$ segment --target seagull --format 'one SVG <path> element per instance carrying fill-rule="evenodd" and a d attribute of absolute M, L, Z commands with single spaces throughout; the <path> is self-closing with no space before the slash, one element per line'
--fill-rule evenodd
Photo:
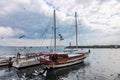
<path fill-rule="evenodd" d="M 31 73 L 36 76 L 37 75 L 43 74 L 44 70 L 39 71 L 35 70 L 34 69 L 34 73 Z"/>
<path fill-rule="evenodd" d="M 47 74 L 48 67 L 44 67 L 44 69 L 42 73 L 43 76 L 46 76 Z"/>
<path fill-rule="evenodd" d="M 60 38 L 60 40 L 64 40 L 61 34 L 58 34 Z"/>
<path fill-rule="evenodd" d="M 47 76 L 47 70 L 45 70 L 45 73 L 44 71 L 43 76 Z"/>
<path fill-rule="evenodd" d="M 38 75 L 41 75 L 46 76 L 47 74 L 47 70 L 45 69 L 43 70 L 39 70 L 41 71 L 34 70 L 34 73 L 31 73 L 36 76 Z"/>
<path fill-rule="evenodd" d="M 26 75 L 26 73 L 24 73 L 21 80 L 27 80 Z"/>
<path fill-rule="evenodd" d="M 34 70 L 34 73 L 31 73 L 36 76 L 40 74 L 41 73 L 36 70 Z"/>
<path fill-rule="evenodd" d="M 19 39 L 23 38 L 24 36 L 25 38 L 25 35 L 21 35 L 20 37 L 19 35 Z"/>

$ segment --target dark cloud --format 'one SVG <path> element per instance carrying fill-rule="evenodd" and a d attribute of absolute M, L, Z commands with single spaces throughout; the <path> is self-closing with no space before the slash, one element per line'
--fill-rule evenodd
<path fill-rule="evenodd" d="M 17 37 L 16 38 L 21 35 L 26 35 L 26 38 L 51 38 L 53 31 L 52 33 L 53 21 L 53 16 L 49 17 L 46 17 L 43 13 L 42 15 L 37 13 L 27 12 L 19 12 L 12 14 L 2 17 L 1 17 L 0 21 L 0 25 L 3 26 L 9 26 L 14 29 L 17 29 L 15 28 L 23 30 L 25 32 L 24 34 L 20 34 L 18 33 L 13 36 L 13 37 Z M 57 34 L 61 33 L 62 35 L 63 33 L 64 37 L 69 37 L 70 34 L 72 37 L 73 33 L 69 32 L 71 28 L 70 29 L 71 25 L 64 23 L 66 24 L 63 24 L 59 21 L 57 21 Z M 45 34 L 46 32 L 46 36 Z M 47 37 L 44 37 L 45 36 Z"/>
<path fill-rule="evenodd" d="M 3 26 L 9 26 L 13 28 L 13 29 L 16 28 L 20 29 L 25 31 L 27 36 L 32 38 L 33 37 L 34 38 L 35 37 L 34 33 L 38 33 L 41 34 L 47 26 L 51 26 L 51 19 L 48 19 L 50 18 L 43 15 L 41 17 L 41 15 L 37 13 L 27 12 L 16 12 L 18 13 L 14 13 L 3 17 L 0 17 L 1 18 L 0 21 L 0 25 Z"/>

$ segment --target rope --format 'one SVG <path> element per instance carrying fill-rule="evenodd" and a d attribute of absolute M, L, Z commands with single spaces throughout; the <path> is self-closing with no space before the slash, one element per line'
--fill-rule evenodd
<path fill-rule="evenodd" d="M 51 41 L 49 47 L 50 45 L 50 50 L 51 48 L 51 46 L 53 42 L 52 43 L 53 34 L 51 37 Z M 53 33 L 53 26 L 52 28 L 52 35 Z"/>
<path fill-rule="evenodd" d="M 43 41 L 44 43 L 46 39 L 44 38 L 46 38 L 46 34 L 44 33 L 48 33 L 48 31 L 50 24 L 48 24 L 44 31 L 42 33 L 39 38 L 41 39 L 42 37 L 43 39 L 41 42 L 41 46 L 43 45 Z M 51 23 L 51 17 L 48 22 L 49 23 Z M 40 51 L 41 49 L 42 47 L 40 47 Z"/>

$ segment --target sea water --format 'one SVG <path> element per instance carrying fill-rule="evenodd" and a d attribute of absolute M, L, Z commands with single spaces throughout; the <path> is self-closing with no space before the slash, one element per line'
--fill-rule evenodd
<path fill-rule="evenodd" d="M 39 75 L 35 76 L 33 75 L 34 71 L 35 70 L 39 71 L 40 69 L 40 65 L 35 66 L 31 67 L 25 68 L 18 70 L 14 68 L 8 69 L 8 66 L 0 67 L 0 80 L 21 80 L 23 77 L 24 73 L 26 73 L 26 78 L 29 80 L 120 80 L 120 49 L 109 49 L 105 48 L 107 49 L 91 49 L 90 48 L 91 52 L 88 57 L 87 57 L 83 63 L 81 63 L 67 67 L 56 69 L 51 70 L 47 72 L 47 76 Z M 44 48 L 38 47 L 26 47 L 28 48 L 22 47 L 1 47 L 0 50 L 1 53 L 6 55 L 10 54 L 16 54 L 17 52 L 22 50 L 25 49 L 37 50 L 38 52 L 42 50 L 45 51 L 46 51 L 51 48 L 45 47 Z M 59 50 L 61 50 L 60 48 Z"/>

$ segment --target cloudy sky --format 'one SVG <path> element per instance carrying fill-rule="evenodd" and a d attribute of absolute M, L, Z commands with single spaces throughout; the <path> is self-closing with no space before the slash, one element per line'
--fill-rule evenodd
<path fill-rule="evenodd" d="M 90 45 L 115 44 L 120 44 L 120 1 L 118 0 L 1 0 L 0 3 L 0 45 L 9 46 L 32 46 L 49 45 L 53 43 L 51 40 L 53 36 L 52 28 L 53 26 L 53 12 L 54 8 L 56 11 L 57 31 L 57 44 L 60 45 L 68 45 L 70 41 L 74 46 L 75 42 L 75 27 L 74 15 L 75 11 L 77 12 L 78 22 L 78 31 L 79 45 Z M 62 34 L 65 40 L 61 41 L 60 42 L 58 34 Z M 19 37 L 24 35 L 24 37 L 20 39 Z"/>

